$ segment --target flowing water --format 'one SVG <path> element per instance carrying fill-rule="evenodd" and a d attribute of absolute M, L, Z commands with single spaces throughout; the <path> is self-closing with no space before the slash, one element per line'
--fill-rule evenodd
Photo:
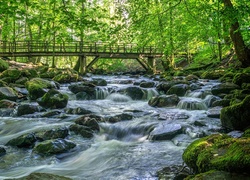
<path fill-rule="evenodd" d="M 142 80 L 149 81 L 153 81 L 147 78 L 130 78 L 126 76 L 100 76 L 108 81 L 108 85 L 104 87 L 98 87 L 96 95 L 97 100 L 76 100 L 75 95 L 68 90 L 68 84 L 61 85 L 60 91 L 67 93 L 70 98 L 67 107 L 71 108 L 82 107 L 92 111 L 94 114 L 104 116 L 111 116 L 123 113 L 127 113 L 133 116 L 133 120 L 127 120 L 115 123 L 100 123 L 101 131 L 95 134 L 93 138 L 89 139 L 71 133 L 68 138 L 78 145 L 70 152 L 54 156 L 44 157 L 33 153 L 31 149 L 17 149 L 6 145 L 7 154 L 0 157 L 0 179 L 11 178 L 18 178 L 28 175 L 33 172 L 45 172 L 69 177 L 76 180 L 93 179 L 121 180 L 126 179 L 137 180 L 148 179 L 152 180 L 157 179 L 156 172 L 164 167 L 177 165 L 182 166 L 182 154 L 187 145 L 197 138 L 216 132 L 220 127 L 220 120 L 215 118 L 209 118 L 206 113 L 209 108 L 206 102 L 206 97 L 210 95 L 210 87 L 218 82 L 214 81 L 206 81 L 200 80 L 196 83 L 201 84 L 201 89 L 190 92 L 184 97 L 181 97 L 181 100 L 177 107 L 167 108 L 157 108 L 148 106 L 148 98 L 160 94 L 153 88 L 144 89 L 146 90 L 143 100 L 133 100 L 129 97 L 118 92 L 122 89 L 133 85 L 131 84 Z M 4 145 L 10 140 L 23 134 L 65 126 L 68 127 L 76 117 L 76 115 L 70 115 L 53 118 L 42 118 L 38 115 L 18 117 L 0 117 L 0 145 Z M 159 125 L 170 127 L 177 124 L 182 127 L 182 133 L 169 140 L 153 141 L 148 138 L 152 130 Z M 195 122 L 200 122 L 201 126 L 197 126 Z"/>

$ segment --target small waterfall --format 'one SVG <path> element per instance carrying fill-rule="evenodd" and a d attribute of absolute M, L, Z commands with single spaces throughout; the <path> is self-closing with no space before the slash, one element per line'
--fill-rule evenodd
<path fill-rule="evenodd" d="M 141 141 L 146 140 L 147 137 L 149 133 L 153 128 L 154 127 L 154 123 L 149 123 L 151 124 L 145 123 L 147 124 L 140 122 L 142 123 L 138 122 L 131 121 L 128 123 L 129 122 L 114 123 L 116 124 L 102 123 L 100 125 L 101 129 L 101 133 L 105 139 L 106 140 L 112 140 L 114 139 L 123 141 L 127 142 L 136 141 Z"/>
<path fill-rule="evenodd" d="M 212 94 L 208 91 L 206 91 L 198 89 L 198 90 L 193 91 L 191 92 L 187 92 L 186 96 L 195 98 L 199 98 L 204 99 L 208 94 Z"/>
<path fill-rule="evenodd" d="M 95 93 L 96 99 L 105 99 L 110 93 L 108 87 L 98 87 L 95 89 Z"/>
<path fill-rule="evenodd" d="M 177 107 L 181 109 L 192 110 L 207 110 L 207 107 L 205 103 L 200 100 L 193 98 L 185 98 L 181 100 L 177 105 Z"/>
<path fill-rule="evenodd" d="M 106 99 L 111 100 L 115 102 L 127 102 L 132 100 L 131 97 L 117 93 L 113 93 L 109 95 L 106 97 Z"/>
<path fill-rule="evenodd" d="M 147 93 L 143 96 L 146 96 L 143 98 L 149 100 L 153 97 L 159 95 L 159 92 L 154 88 L 149 88 L 151 89 L 147 89 L 143 90 Z"/>

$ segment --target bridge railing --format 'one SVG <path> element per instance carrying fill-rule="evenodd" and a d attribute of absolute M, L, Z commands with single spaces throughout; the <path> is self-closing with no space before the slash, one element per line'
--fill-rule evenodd
<path fill-rule="evenodd" d="M 156 47 L 152 46 L 140 47 L 136 44 L 126 44 L 124 43 L 112 44 L 104 42 L 77 42 L 79 41 L 71 42 L 63 42 L 59 43 L 47 42 L 25 41 L 16 41 L 12 42 L 0 41 L 0 53 L 30 53 L 34 52 L 39 53 L 39 52 L 44 53 L 49 53 L 53 52 L 58 53 L 131 53 L 154 54 L 162 54 L 162 50 Z"/>

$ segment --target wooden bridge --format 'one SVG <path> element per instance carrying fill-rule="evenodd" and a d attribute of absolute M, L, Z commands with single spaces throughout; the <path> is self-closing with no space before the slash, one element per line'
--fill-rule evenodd
<path fill-rule="evenodd" d="M 101 42 L 93 42 L 95 43 L 87 42 L 81 42 L 77 41 L 73 42 L 68 42 L 56 43 L 28 41 L 18 41 L 12 42 L 0 41 L 0 57 L 33 57 L 50 56 L 54 57 L 59 56 L 78 56 L 80 61 L 80 73 L 84 73 L 90 68 L 97 62 L 99 58 L 105 58 L 128 59 L 134 59 L 138 61 L 142 67 L 149 71 L 154 72 L 155 66 L 155 58 L 159 58 L 163 56 L 163 52 L 158 48 L 152 46 L 140 47 L 136 44 L 113 44 Z M 93 60 L 87 64 L 86 57 L 88 56 L 93 57 Z"/>

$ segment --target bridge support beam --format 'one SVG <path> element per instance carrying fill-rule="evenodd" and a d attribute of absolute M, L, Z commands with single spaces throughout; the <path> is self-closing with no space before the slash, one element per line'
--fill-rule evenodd
<path fill-rule="evenodd" d="M 86 72 L 86 63 L 87 65 L 86 60 L 86 56 L 79 56 L 79 63 L 80 61 L 79 72 L 81 74 L 85 74 Z"/>
<path fill-rule="evenodd" d="M 136 59 L 143 68 L 147 71 L 149 70 L 148 66 L 145 64 L 146 63 L 142 61 L 144 60 L 137 58 Z"/>
<path fill-rule="evenodd" d="M 154 57 L 149 56 L 147 59 L 148 64 L 149 66 L 148 73 L 150 73 L 154 74 L 156 71 L 156 66 Z"/>
<path fill-rule="evenodd" d="M 98 60 L 98 59 L 101 57 L 97 56 L 87 65 L 86 70 L 90 69 Z"/>

